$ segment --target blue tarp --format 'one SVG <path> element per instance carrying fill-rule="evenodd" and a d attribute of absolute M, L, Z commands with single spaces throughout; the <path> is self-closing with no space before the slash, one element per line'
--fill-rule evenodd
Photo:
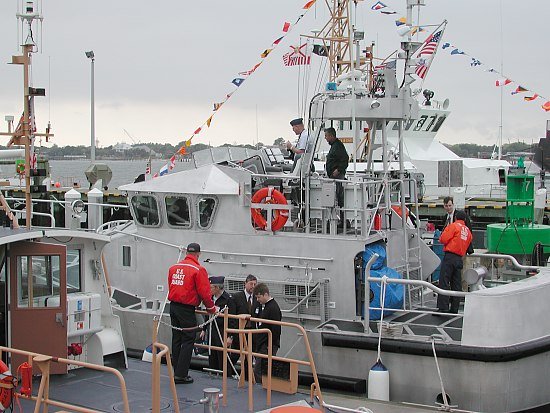
<path fill-rule="evenodd" d="M 386 259 L 386 250 L 384 244 L 380 243 L 367 245 L 363 254 L 363 278 L 365 281 L 365 271 L 367 263 L 374 253 L 379 254 L 378 258 L 371 267 L 370 273 L 370 277 L 375 277 L 379 278 L 386 276 L 389 278 L 399 279 L 402 277 L 394 269 L 390 268 L 385 265 Z M 397 309 L 403 307 L 404 297 L 404 285 L 398 284 L 387 284 L 385 297 L 384 308 Z M 366 299 L 372 298 L 369 305 L 371 307 L 381 307 L 381 283 L 370 282 L 370 291 Z M 380 319 L 381 311 L 374 309 L 369 309 L 369 319 L 373 320 Z M 393 311 L 384 310 L 384 316 L 391 315 Z"/>

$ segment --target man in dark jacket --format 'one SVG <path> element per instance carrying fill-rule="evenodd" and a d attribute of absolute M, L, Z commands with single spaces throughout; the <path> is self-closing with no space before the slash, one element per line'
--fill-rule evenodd
<path fill-rule="evenodd" d="M 200 250 L 200 244 L 192 243 L 187 246 L 187 255 L 185 259 L 170 267 L 168 274 L 168 280 L 170 307 L 170 316 L 172 326 L 186 329 L 182 330 L 172 329 L 172 344 L 173 364 L 176 384 L 182 383 L 186 384 L 194 382 L 188 374 L 197 331 L 197 323 L 195 313 L 195 308 L 200 305 L 201 301 L 205 304 L 208 313 L 215 313 L 216 309 L 215 305 L 211 298 L 210 285 L 206 269 L 199 264 Z"/>
<path fill-rule="evenodd" d="M 258 303 L 254 294 L 254 289 L 257 284 L 257 277 L 249 273 L 245 280 L 244 289 L 232 295 L 236 305 L 236 314 L 245 314 L 254 315 L 254 311 L 258 307 Z M 238 335 L 235 335 L 233 342 L 233 349 L 240 349 L 240 339 Z M 244 366 L 241 366 L 241 371 L 244 371 L 245 377 L 247 377 L 246 358 L 244 360 Z M 249 329 L 254 328 L 253 322 L 247 321 L 245 328 Z M 239 354 L 233 354 L 232 359 L 233 363 L 236 363 L 239 358 Z"/>
<path fill-rule="evenodd" d="M 224 276 L 212 276 L 209 278 L 211 288 L 212 298 L 216 306 L 220 308 L 220 312 L 226 305 L 228 308 L 228 313 L 233 315 L 237 314 L 235 302 L 229 293 L 224 290 Z M 208 325 L 209 339 L 210 346 L 225 347 L 222 343 L 224 332 L 224 318 L 221 316 L 216 319 L 216 321 Z M 223 367 L 223 351 L 211 350 L 209 357 L 209 368 L 222 371 Z M 231 348 L 234 341 L 234 335 L 229 333 L 225 346 Z M 237 328 L 238 320 L 229 318 L 228 323 L 229 328 Z M 205 335 L 205 330 L 200 334 L 202 339 Z"/>
<path fill-rule="evenodd" d="M 254 294 L 258 302 L 259 315 L 257 317 L 262 319 L 278 321 L 282 321 L 282 314 L 278 303 L 271 297 L 268 286 L 263 283 L 258 283 L 254 289 Z M 280 346 L 281 326 L 273 324 L 258 322 L 256 326 L 258 329 L 265 328 L 271 330 L 272 336 L 272 355 L 276 355 Z M 268 349 L 269 339 L 267 333 L 255 334 L 254 341 L 254 351 L 263 354 L 268 354 Z M 262 359 L 257 357 L 254 368 L 254 375 L 257 383 L 261 383 L 261 371 Z"/>
<path fill-rule="evenodd" d="M 349 163 L 349 156 L 344 145 L 336 136 L 336 131 L 333 127 L 325 128 L 325 138 L 331 147 L 327 156 L 325 168 L 326 168 L 327 177 L 339 180 L 344 180 L 347 167 Z M 341 182 L 336 182 L 336 191 L 338 206 L 343 207 L 344 205 L 344 190 Z"/>

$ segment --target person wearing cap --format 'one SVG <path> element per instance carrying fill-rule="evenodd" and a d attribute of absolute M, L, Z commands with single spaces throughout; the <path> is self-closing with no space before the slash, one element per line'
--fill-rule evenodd
<path fill-rule="evenodd" d="M 294 145 L 288 140 L 286 144 L 287 150 L 289 150 L 294 157 L 295 163 L 299 157 L 306 151 L 309 134 L 307 129 L 305 129 L 302 118 L 298 118 L 291 121 L 290 122 L 293 131 L 298 137 L 297 143 Z"/>
<path fill-rule="evenodd" d="M 229 293 L 224 290 L 224 284 L 225 278 L 222 276 L 209 276 L 212 299 L 217 307 L 221 310 L 226 306 L 228 307 L 228 313 L 236 315 L 236 306 L 235 302 Z M 207 327 L 209 336 L 209 343 L 211 346 L 224 347 L 223 343 L 224 329 L 224 318 L 219 316 L 214 323 L 210 323 L 201 333 L 201 338 L 205 337 Z M 223 352 L 218 350 L 211 350 L 209 356 L 209 368 L 222 371 L 223 367 Z M 238 320 L 231 318 L 228 321 L 228 326 L 233 329 L 238 327 Z M 233 334 L 229 334 L 225 345 L 230 349 L 234 340 Z"/>
<path fill-rule="evenodd" d="M 447 226 L 442 233 L 440 237 L 440 241 L 444 246 L 444 257 L 441 264 L 439 287 L 445 290 L 462 291 L 461 278 L 461 271 L 463 267 L 463 261 L 462 257 L 466 254 L 468 248 L 472 240 L 472 235 L 470 230 L 465 223 L 466 215 L 465 211 L 457 210 L 455 216 L 455 221 Z M 460 297 L 439 294 L 437 300 L 438 311 L 444 313 L 458 313 L 460 301 Z"/>
<path fill-rule="evenodd" d="M 210 284 L 206 269 L 199 264 L 200 250 L 200 244 L 192 243 L 187 246 L 187 255 L 183 260 L 171 266 L 168 272 L 168 286 L 169 290 L 168 297 L 170 301 L 170 315 L 172 327 L 182 328 L 185 330 L 172 329 L 172 346 L 173 364 L 176 384 L 182 383 L 186 384 L 194 382 L 188 373 L 195 341 L 197 322 L 194 309 L 203 302 L 208 313 L 216 313 L 216 307 L 211 297 Z"/>

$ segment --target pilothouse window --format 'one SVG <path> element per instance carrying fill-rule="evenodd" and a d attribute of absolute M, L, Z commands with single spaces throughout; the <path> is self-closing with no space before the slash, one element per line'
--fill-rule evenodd
<path fill-rule="evenodd" d="M 187 198 L 181 197 L 166 197 L 165 199 L 167 219 L 169 225 L 173 226 L 184 227 L 190 227 L 191 225 L 189 203 Z"/>
<path fill-rule="evenodd" d="M 216 202 L 215 198 L 205 197 L 199 199 L 198 204 L 198 223 L 200 228 L 206 228 L 210 226 L 215 210 Z"/>
<path fill-rule="evenodd" d="M 131 205 L 135 220 L 140 224 L 146 226 L 159 226 L 159 210 L 157 200 L 153 196 L 143 195 L 136 195 L 131 198 Z"/>
<path fill-rule="evenodd" d="M 17 305 L 20 308 L 35 307 L 45 307 L 49 298 L 60 294 L 59 284 L 60 256 L 19 256 L 17 259 L 16 267 L 18 281 L 17 300 Z"/>

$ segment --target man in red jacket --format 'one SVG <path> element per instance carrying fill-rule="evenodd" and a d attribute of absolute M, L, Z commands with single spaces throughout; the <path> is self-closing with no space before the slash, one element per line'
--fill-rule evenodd
<path fill-rule="evenodd" d="M 439 287 L 446 290 L 458 291 L 462 291 L 461 280 L 461 271 L 463 267 L 463 262 L 462 257 L 465 255 L 472 240 L 472 235 L 470 230 L 465 223 L 466 217 L 466 212 L 458 210 L 456 213 L 454 222 L 446 226 L 440 237 L 440 241 L 444 246 L 444 257 L 441 264 Z M 439 294 L 437 300 L 438 311 L 446 313 L 458 313 L 460 297 L 450 296 L 450 312 L 449 309 L 449 296 L 445 295 Z"/>
<path fill-rule="evenodd" d="M 200 244 L 192 243 L 187 246 L 187 255 L 184 260 L 170 267 L 168 274 L 168 279 L 171 323 L 173 327 L 187 329 L 182 331 L 173 329 L 172 342 L 173 364 L 176 384 L 184 383 L 185 384 L 192 383 L 193 379 L 188 374 L 197 331 L 197 322 L 195 314 L 195 309 L 202 301 L 205 305 L 208 312 L 213 314 L 216 310 L 215 305 L 211 297 L 210 283 L 206 269 L 199 264 Z"/>

